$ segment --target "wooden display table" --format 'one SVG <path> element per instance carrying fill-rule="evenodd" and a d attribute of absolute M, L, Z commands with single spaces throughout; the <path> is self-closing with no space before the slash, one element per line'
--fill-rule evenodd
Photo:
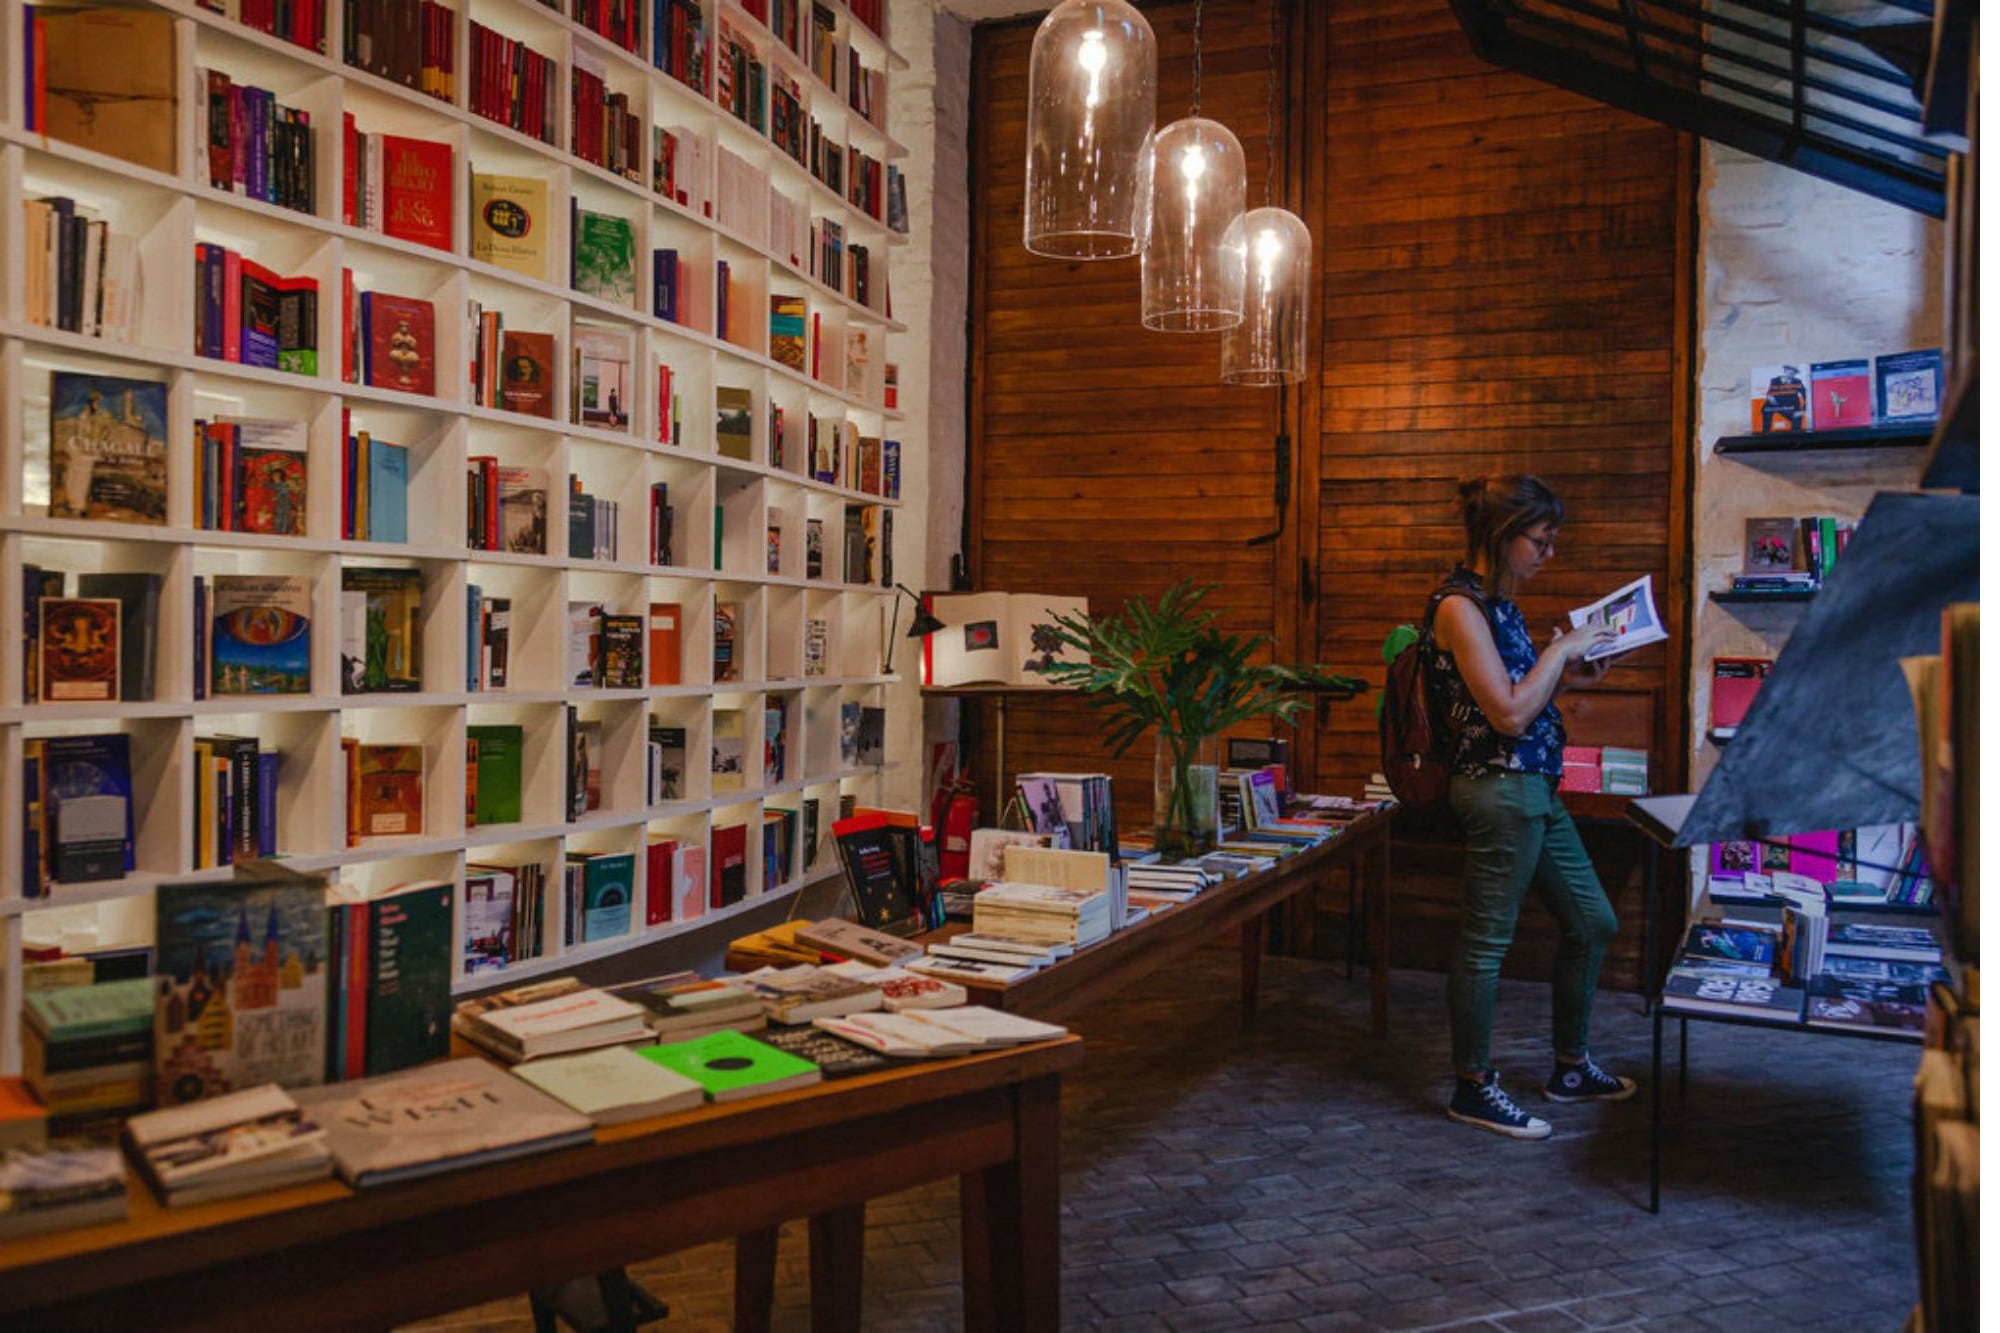
<path fill-rule="evenodd" d="M 1242 1002 L 1246 1018 L 1255 1013 L 1266 911 L 1312 889 L 1341 867 L 1375 866 L 1375 881 L 1367 897 L 1373 1029 L 1378 1036 L 1386 1033 L 1391 810 L 1362 814 L 1330 840 L 1283 860 L 1267 870 L 1208 888 L 1187 902 L 1157 913 L 1008 986 L 961 979 L 972 1001 L 1031 1017 L 1059 1021 L 1190 953 L 1222 931 L 1235 927 L 1241 931 Z M 918 942 L 943 941 L 971 928 L 955 923 L 918 937 Z M 732 953 L 725 964 L 735 971 L 754 971 L 763 961 Z"/>
<path fill-rule="evenodd" d="M 864 1201 L 954 1174 L 961 1177 L 966 1325 L 971 1330 L 1055 1330 L 1059 1305 L 1059 1086 L 1061 1073 L 1082 1060 L 1082 1041 L 1070 1037 L 1011 1050 L 928 1063 L 599 1130 L 593 1144 L 357 1193 L 332 1180 L 201 1206 L 165 1209 L 134 1174 L 128 1220 L 0 1242 L 0 1327 L 38 1330 L 326 1329 L 383 1328 L 809 1216 L 815 1330 L 859 1330 Z M 769 1275 L 754 1263 L 739 1266 L 739 1329 L 769 1318 Z"/>

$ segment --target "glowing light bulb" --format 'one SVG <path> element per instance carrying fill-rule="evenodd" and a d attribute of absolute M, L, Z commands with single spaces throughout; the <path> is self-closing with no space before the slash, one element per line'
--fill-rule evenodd
<path fill-rule="evenodd" d="M 1266 228 L 1260 231 L 1257 237 L 1255 249 L 1259 263 L 1267 268 L 1283 254 L 1284 242 L 1273 229 Z"/>
<path fill-rule="evenodd" d="M 1192 145 L 1185 150 L 1180 165 L 1181 174 L 1190 185 L 1197 183 L 1206 169 L 1206 158 L 1199 145 Z"/>
<path fill-rule="evenodd" d="M 1104 42 L 1104 32 L 1100 29 L 1093 29 L 1085 32 L 1077 53 L 1077 63 L 1089 75 L 1085 95 L 1086 110 L 1095 109 L 1102 100 L 1102 73 L 1108 58 Z"/>

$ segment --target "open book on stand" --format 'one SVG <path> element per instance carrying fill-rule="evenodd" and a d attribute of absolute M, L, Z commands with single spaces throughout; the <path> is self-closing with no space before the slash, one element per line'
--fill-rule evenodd
<path fill-rule="evenodd" d="M 1081 653 L 1056 641 L 1051 623 L 1055 615 L 1088 617 L 1087 599 L 1040 594 L 996 593 L 927 595 L 928 610 L 945 624 L 924 638 L 922 684 L 942 688 L 976 684 L 1054 687 L 1043 674 L 1051 664 L 1086 661 Z"/>

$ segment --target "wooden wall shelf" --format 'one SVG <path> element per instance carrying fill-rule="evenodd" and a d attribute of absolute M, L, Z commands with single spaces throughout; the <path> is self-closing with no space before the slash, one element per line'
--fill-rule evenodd
<path fill-rule="evenodd" d="M 1933 422 L 1815 431 L 1762 433 L 1721 437 L 1715 444 L 1715 454 L 1792 453 L 1825 450 L 1918 447 L 1928 446 L 1934 429 Z"/>

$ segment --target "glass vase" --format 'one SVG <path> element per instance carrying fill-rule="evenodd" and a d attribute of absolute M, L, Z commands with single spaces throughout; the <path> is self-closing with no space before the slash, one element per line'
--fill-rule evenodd
<path fill-rule="evenodd" d="M 1163 860 L 1178 861 L 1213 851 L 1219 839 L 1219 741 L 1214 737 L 1189 739 L 1164 731 L 1157 734 L 1154 773 L 1154 842 Z"/>

